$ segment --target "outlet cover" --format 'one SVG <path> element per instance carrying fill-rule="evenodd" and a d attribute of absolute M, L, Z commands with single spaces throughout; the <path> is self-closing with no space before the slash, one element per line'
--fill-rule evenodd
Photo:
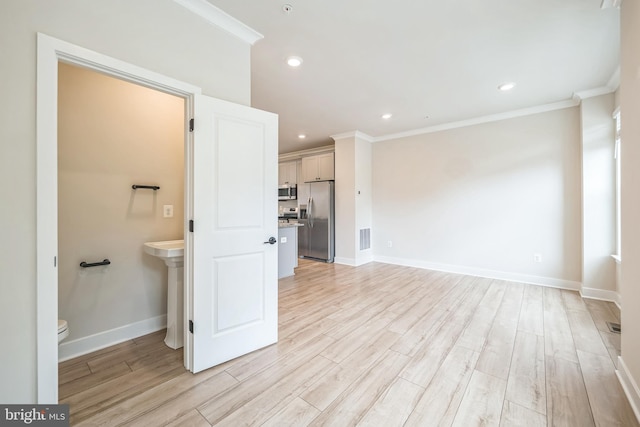
<path fill-rule="evenodd" d="M 173 217 L 173 205 L 164 205 L 163 208 L 163 217 L 165 218 L 169 218 Z"/>

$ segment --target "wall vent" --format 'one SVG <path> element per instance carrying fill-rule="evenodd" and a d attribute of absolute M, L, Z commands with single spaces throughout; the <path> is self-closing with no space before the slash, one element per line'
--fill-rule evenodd
<path fill-rule="evenodd" d="M 360 229 L 360 251 L 370 249 L 371 246 L 370 241 L 370 228 L 365 228 L 367 229 Z"/>

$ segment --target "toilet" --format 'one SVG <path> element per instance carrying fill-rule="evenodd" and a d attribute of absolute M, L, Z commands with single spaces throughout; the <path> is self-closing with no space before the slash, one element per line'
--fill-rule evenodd
<path fill-rule="evenodd" d="M 59 343 L 66 338 L 69 334 L 68 326 L 67 321 L 59 319 L 58 322 L 58 343 Z"/>

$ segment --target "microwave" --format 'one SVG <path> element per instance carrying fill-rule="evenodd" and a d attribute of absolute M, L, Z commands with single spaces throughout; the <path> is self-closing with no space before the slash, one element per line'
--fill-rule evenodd
<path fill-rule="evenodd" d="M 278 186 L 278 200 L 297 200 L 297 186 L 294 184 L 287 184 Z"/>

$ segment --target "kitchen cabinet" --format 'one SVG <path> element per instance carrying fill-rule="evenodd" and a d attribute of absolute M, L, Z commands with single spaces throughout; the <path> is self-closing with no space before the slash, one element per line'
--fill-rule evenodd
<path fill-rule="evenodd" d="M 302 158 L 302 177 L 304 182 L 309 182 L 327 180 L 335 180 L 334 161 L 334 153 L 327 153 L 324 154 Z"/>
<path fill-rule="evenodd" d="M 297 162 L 293 161 L 287 162 L 279 163 L 278 174 L 278 185 L 290 185 L 297 184 Z"/>

